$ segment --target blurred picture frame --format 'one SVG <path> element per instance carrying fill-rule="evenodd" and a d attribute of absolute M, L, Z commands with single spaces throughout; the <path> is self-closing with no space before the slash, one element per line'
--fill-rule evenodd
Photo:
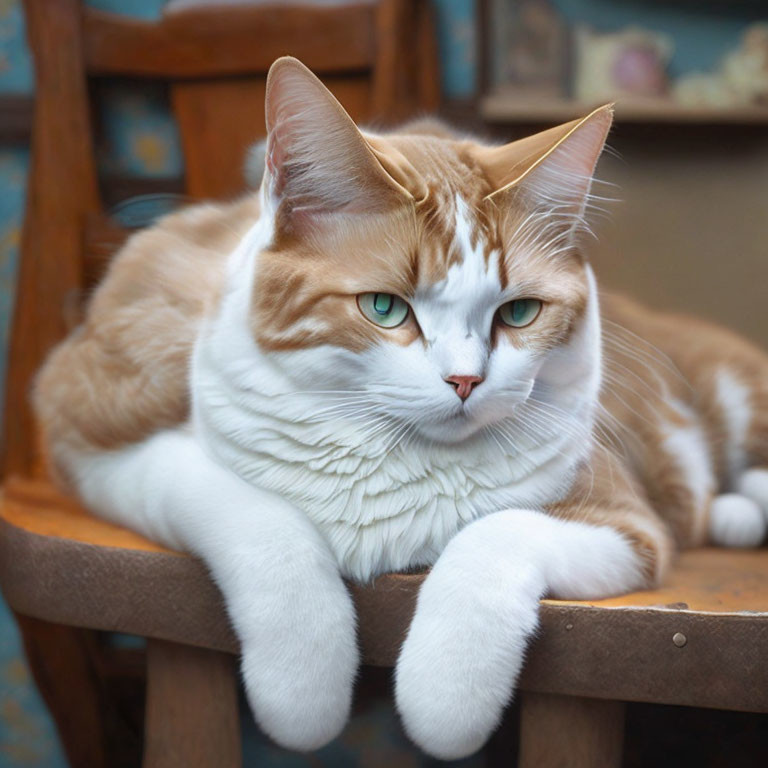
<path fill-rule="evenodd" d="M 569 68 L 572 57 L 572 41 L 569 26 L 550 0 L 485 0 L 483 14 L 485 21 L 485 39 L 489 45 L 486 51 L 486 86 L 494 91 L 512 92 L 528 97 L 562 97 L 570 94 Z"/>

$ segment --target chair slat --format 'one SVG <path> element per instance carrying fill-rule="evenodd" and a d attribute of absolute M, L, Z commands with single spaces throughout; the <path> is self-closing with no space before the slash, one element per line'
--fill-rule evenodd
<path fill-rule="evenodd" d="M 88 217 L 85 224 L 83 251 L 83 285 L 86 291 L 98 283 L 102 277 L 111 258 L 122 246 L 132 233 L 130 229 L 123 228 L 110 217 L 102 214 L 96 214 Z"/>
<path fill-rule="evenodd" d="M 61 311 L 70 295 L 81 286 L 81 228 L 84 217 L 100 208 L 88 110 L 88 98 L 80 48 L 80 30 L 77 3 L 73 0 L 50 3 L 43 0 L 26 0 L 25 9 L 29 41 L 36 55 L 35 67 L 37 87 L 32 142 L 33 148 L 24 225 L 6 384 L 3 457 L 0 465 L 5 473 L 34 474 L 38 469 L 34 423 L 29 405 L 29 388 L 34 374 L 51 348 L 66 332 L 66 320 Z"/>
<path fill-rule="evenodd" d="M 188 194 L 197 198 L 227 198 L 244 191 L 244 164 L 247 148 L 265 134 L 264 102 L 266 81 L 264 77 L 231 80 L 200 80 L 176 82 L 170 85 L 172 107 L 179 127 L 185 161 L 185 184 Z"/>
<path fill-rule="evenodd" d="M 245 188 L 243 168 L 247 150 L 256 141 L 265 135 L 264 101 L 266 81 L 263 77 L 232 80 L 186 80 L 171 84 L 171 99 L 181 135 L 186 167 L 185 177 L 187 194 L 195 198 L 227 198 L 240 194 Z M 371 117 L 370 80 L 364 76 L 347 75 L 339 76 L 328 75 L 322 78 L 355 120 L 364 121 Z"/>
<path fill-rule="evenodd" d="M 128 75 L 184 78 L 265 73 L 273 61 L 281 55 L 298 52 L 305 64 L 318 73 L 371 69 L 374 61 L 375 7 L 368 4 L 338 7 L 230 7 L 225 10 L 216 6 L 169 14 L 159 22 L 149 22 L 90 9 L 83 11 L 84 53 L 87 71 L 95 75 Z"/>
<path fill-rule="evenodd" d="M 768 634 L 767 571 L 763 552 L 712 550 L 683 552 L 670 577 L 670 589 L 637 593 L 590 604 L 545 600 L 541 607 L 541 629 L 527 659 L 520 686 L 522 691 L 762 712 L 768 712 L 768 662 L 765 651 Z M 220 596 L 200 561 L 166 550 L 123 529 L 96 518 L 44 486 L 11 479 L 0 510 L 0 576 L 7 600 L 14 610 L 77 626 L 122 631 L 236 653 L 237 642 L 228 626 Z M 394 664 L 411 620 L 423 574 L 386 574 L 369 586 L 350 585 L 359 621 L 359 641 L 366 664 L 388 666 Z M 686 643 L 674 641 L 682 634 Z"/>

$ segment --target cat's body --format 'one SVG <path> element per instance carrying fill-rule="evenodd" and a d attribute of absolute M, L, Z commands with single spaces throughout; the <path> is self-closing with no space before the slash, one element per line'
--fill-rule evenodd
<path fill-rule="evenodd" d="M 263 727 L 285 744 L 311 749 L 335 734 L 346 718 L 357 659 L 352 608 L 339 574 L 363 581 L 385 571 L 433 565 L 397 668 L 398 705 L 409 733 L 424 747 L 441 756 L 464 755 L 482 744 L 512 690 L 541 595 L 599 596 L 653 583 L 662 577 L 675 545 L 760 543 L 768 507 L 768 408 L 768 362 L 761 352 L 723 330 L 642 309 L 623 299 L 599 301 L 593 275 L 575 245 L 573 222 L 581 220 L 591 173 L 611 119 L 607 111 L 505 148 L 487 148 L 440 131 L 362 137 L 295 62 L 284 62 L 267 95 L 272 142 L 263 190 L 231 205 L 192 207 L 135 236 L 116 259 L 93 299 L 84 325 L 55 351 L 39 378 L 36 401 L 53 464 L 91 507 L 109 518 L 203 557 L 222 589 L 243 647 L 243 669 L 251 703 Z M 381 330 L 363 317 L 354 296 L 407 296 L 410 310 L 399 325 Z M 521 295 L 542 296 L 536 321 L 517 328 L 499 323 L 496 307 Z M 297 102 L 314 101 L 317 121 L 328 120 L 332 151 L 311 155 Z M 345 139 L 335 166 L 331 143 L 337 135 Z"/>

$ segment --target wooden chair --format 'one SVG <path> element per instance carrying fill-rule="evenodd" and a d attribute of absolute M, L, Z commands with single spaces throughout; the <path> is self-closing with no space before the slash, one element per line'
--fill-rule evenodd
<path fill-rule="evenodd" d="M 161 22 L 150 24 L 81 9 L 75 0 L 27 0 L 27 24 L 35 56 L 38 82 L 32 165 L 7 391 L 4 499 L 0 519 L 0 586 L 18 618 L 35 678 L 56 720 L 71 765 L 92 768 L 116 765 L 104 738 L 104 689 L 95 630 L 127 632 L 148 638 L 144 765 L 226 768 L 240 764 L 234 661 L 237 646 L 217 591 L 199 562 L 94 518 L 46 481 L 27 399 L 28 382 L 49 348 L 65 334 L 84 290 L 99 271 L 98 242 L 115 229 L 102 218 L 89 119 L 89 78 L 122 75 L 167 79 L 180 126 L 187 165 L 186 186 L 191 196 L 220 196 L 238 191 L 243 148 L 263 129 L 264 72 L 276 55 L 293 52 L 324 77 L 356 119 L 399 118 L 415 107 L 433 107 L 436 98 L 430 27 L 425 4 L 395 0 L 323 9 L 242 8 L 213 13 L 200 9 L 170 12 Z M 525 768 L 555 766 L 619 766 L 621 761 L 624 700 L 768 712 L 768 559 L 763 552 L 701 551 L 682 556 L 665 589 L 590 603 L 543 601 L 542 630 L 523 673 L 520 762 Z M 360 619 L 360 642 L 367 665 L 392 666 L 412 614 L 422 576 L 390 574 L 368 588 L 352 587 Z M 416 49 L 427 52 L 419 83 L 408 82 Z"/>

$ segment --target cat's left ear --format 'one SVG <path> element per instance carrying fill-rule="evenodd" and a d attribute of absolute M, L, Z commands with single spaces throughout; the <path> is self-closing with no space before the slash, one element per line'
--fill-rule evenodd
<path fill-rule="evenodd" d="M 594 170 L 605 143 L 613 118 L 613 105 L 607 105 L 597 109 L 585 117 L 500 147 L 481 147 L 476 150 L 477 160 L 484 169 L 493 189 L 486 199 L 501 202 L 506 195 L 520 196 L 534 208 L 549 208 L 565 215 L 582 217 L 593 179 Z"/>
<path fill-rule="evenodd" d="M 291 219 L 330 213 L 367 213 L 384 211 L 412 197 L 384 168 L 375 152 L 341 105 L 317 77 L 299 61 L 291 57 L 283 57 L 275 62 L 270 69 L 267 80 L 265 109 L 268 134 L 266 152 L 265 184 L 269 193 L 277 203 L 282 205 Z"/>

